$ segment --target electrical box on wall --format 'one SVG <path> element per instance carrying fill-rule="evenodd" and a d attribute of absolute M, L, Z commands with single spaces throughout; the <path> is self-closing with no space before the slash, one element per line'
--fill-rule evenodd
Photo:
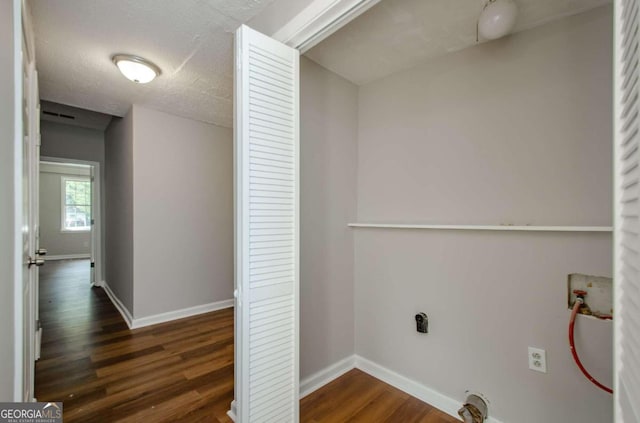
<path fill-rule="evenodd" d="M 422 333 L 428 333 L 428 317 L 425 313 L 421 312 L 415 315 L 416 324 L 416 328 L 417 332 Z"/>
<path fill-rule="evenodd" d="M 613 283 L 612 278 L 574 273 L 568 276 L 568 309 L 572 308 L 577 297 L 574 291 L 583 291 L 587 293 L 584 299 L 586 306 L 581 308 L 580 313 L 604 319 L 610 319 L 613 315 Z"/>

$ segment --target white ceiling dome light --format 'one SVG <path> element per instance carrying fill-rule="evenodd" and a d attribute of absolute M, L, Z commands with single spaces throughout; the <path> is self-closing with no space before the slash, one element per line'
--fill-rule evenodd
<path fill-rule="evenodd" d="M 128 79 L 134 82 L 144 84 L 150 82 L 162 73 L 161 72 L 160 68 L 151 62 L 139 56 L 124 54 L 117 54 L 112 57 L 112 61 L 119 69 L 122 74 Z"/>
<path fill-rule="evenodd" d="M 515 25 L 517 13 L 517 6 L 513 0 L 488 0 L 483 9 L 478 19 L 478 32 L 484 39 L 493 40 L 504 36 L 511 32 Z"/>

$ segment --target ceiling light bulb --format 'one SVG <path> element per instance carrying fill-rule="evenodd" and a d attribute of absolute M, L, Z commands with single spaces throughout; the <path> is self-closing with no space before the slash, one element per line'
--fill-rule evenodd
<path fill-rule="evenodd" d="M 507 35 L 513 28 L 516 21 L 517 7 L 513 0 L 489 0 L 480 15 L 478 21 L 478 31 L 483 38 L 490 40 L 496 39 Z"/>
<path fill-rule="evenodd" d="M 160 69 L 154 64 L 140 57 L 131 55 L 118 54 L 113 56 L 112 60 L 126 78 L 134 82 L 143 84 L 152 81 L 157 76 L 161 74 Z"/>

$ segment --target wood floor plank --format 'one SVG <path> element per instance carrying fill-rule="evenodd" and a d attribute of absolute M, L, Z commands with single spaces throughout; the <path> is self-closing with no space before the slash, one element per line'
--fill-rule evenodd
<path fill-rule="evenodd" d="M 64 423 L 158 422 L 207 423 L 233 423 L 226 413 L 234 396 L 234 378 L 233 309 L 226 309 L 153 326 L 130 330 L 103 290 L 89 286 L 89 264 L 87 260 L 49 261 L 42 269 L 40 291 L 40 315 L 43 328 L 42 358 L 36 363 L 36 396 L 39 401 L 64 401 Z M 359 370 L 353 370 L 301 400 L 301 423 L 386 422 L 453 423 L 457 420 Z"/>
<path fill-rule="evenodd" d="M 96 369 L 97 376 L 101 378 L 118 373 L 128 373 L 132 367 L 140 368 L 141 366 L 157 364 L 157 366 L 164 366 L 177 363 L 182 359 L 178 356 L 174 355 L 163 349 L 160 351 L 135 358 L 126 361 L 122 361 L 112 364 L 103 366 Z"/>
<path fill-rule="evenodd" d="M 432 407 L 422 402 L 418 401 L 408 400 L 403 403 L 398 409 L 383 421 L 387 423 L 418 423 L 432 412 Z"/>
<path fill-rule="evenodd" d="M 409 395 L 400 391 L 392 389 L 386 389 L 373 399 L 350 418 L 349 422 L 367 423 L 375 421 L 381 421 L 386 419 L 396 411 L 409 397 Z"/>
<path fill-rule="evenodd" d="M 172 422 L 183 416 L 186 410 L 197 407 L 203 403 L 202 397 L 196 391 L 189 391 L 163 402 L 158 405 L 153 405 L 124 418 L 117 420 L 118 423 L 134 423 L 147 421 L 158 422 Z"/>

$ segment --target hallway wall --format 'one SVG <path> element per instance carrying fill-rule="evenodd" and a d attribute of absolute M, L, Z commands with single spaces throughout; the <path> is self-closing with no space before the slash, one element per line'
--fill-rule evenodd
<path fill-rule="evenodd" d="M 130 324 L 141 325 L 209 310 L 233 305 L 233 146 L 231 130 L 134 105 L 124 118 L 114 118 L 107 130 L 106 144 L 107 224 L 110 229 L 107 235 L 107 284 L 129 313 Z"/>
<path fill-rule="evenodd" d="M 134 318 L 140 318 L 197 306 L 204 306 L 233 299 L 233 141 L 231 129 L 183 118 L 133 105 L 133 196 Z"/>
<path fill-rule="evenodd" d="M 41 155 L 52 157 L 94 161 L 104 164 L 105 150 L 105 136 L 104 131 L 43 120 L 41 122 Z"/>
<path fill-rule="evenodd" d="M 114 118 L 105 131 L 105 197 L 105 225 L 108 229 L 105 238 L 105 283 L 132 316 L 134 303 L 133 274 L 133 117 L 131 109 L 123 118 Z"/>

